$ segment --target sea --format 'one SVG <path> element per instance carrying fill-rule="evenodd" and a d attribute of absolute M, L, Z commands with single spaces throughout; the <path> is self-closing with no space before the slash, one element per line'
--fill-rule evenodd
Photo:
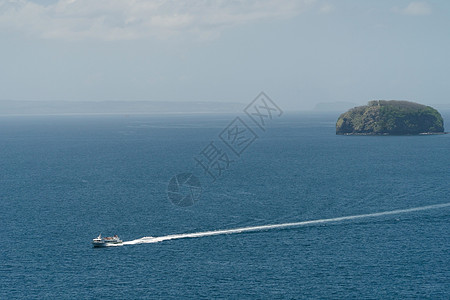
<path fill-rule="evenodd" d="M 262 128 L 245 113 L 214 114 L 0 116 L 0 299 L 371 299 L 450 299 L 450 135 L 410 136 L 335 136 L 336 113 L 286 113 L 268 120 Z M 196 186 L 175 181 L 180 193 L 193 201 L 182 205 L 169 196 L 175 186 L 168 184 L 181 173 L 196 177 Z M 100 234 L 104 236 L 118 235 L 125 243 L 115 247 L 93 248 L 91 240 Z M 450 117 L 448 112 L 444 115 L 447 131 Z"/>

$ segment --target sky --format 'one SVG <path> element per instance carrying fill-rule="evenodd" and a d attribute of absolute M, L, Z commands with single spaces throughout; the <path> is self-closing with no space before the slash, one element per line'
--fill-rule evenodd
<path fill-rule="evenodd" d="M 311 109 L 319 102 L 350 102 L 362 104 L 374 99 L 391 99 L 408 100 L 430 105 L 438 103 L 450 104 L 450 1 L 376 0 L 372 1 L 288 0 L 147 0 L 0 0 L 0 100 L 109 101 L 172 101 L 249 102 L 263 90 L 284 110 L 298 110 Z"/>

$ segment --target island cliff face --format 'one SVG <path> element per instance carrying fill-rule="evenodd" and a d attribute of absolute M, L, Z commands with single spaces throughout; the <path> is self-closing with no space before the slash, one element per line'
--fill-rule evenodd
<path fill-rule="evenodd" d="M 444 133 L 443 119 L 439 112 L 431 107 L 408 101 L 395 101 L 375 100 L 369 102 L 368 105 L 356 107 L 340 115 L 336 124 L 336 134 L 345 135 L 414 135 L 426 133 Z"/>

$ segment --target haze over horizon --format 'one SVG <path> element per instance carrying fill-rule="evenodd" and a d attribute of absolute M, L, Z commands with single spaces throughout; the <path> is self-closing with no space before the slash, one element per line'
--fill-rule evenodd
<path fill-rule="evenodd" d="M 450 74 L 450 17 L 450 2 L 438 1 L 324 1 L 320 0 L 202 1 L 148 1 L 28 0 L 0 0 L 0 66 L 0 100 L 23 101 L 96 101 L 216 102 L 249 103 L 261 90 L 265 92 L 285 110 L 312 110 L 320 103 L 347 103 L 364 104 L 373 99 L 390 99 L 407 100 L 429 105 L 450 105 L 448 78 Z"/>

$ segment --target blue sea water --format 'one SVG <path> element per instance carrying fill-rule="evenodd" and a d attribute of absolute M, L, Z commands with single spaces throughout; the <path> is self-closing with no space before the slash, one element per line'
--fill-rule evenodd
<path fill-rule="evenodd" d="M 286 114 L 271 123 L 265 132 L 252 126 L 258 137 L 214 182 L 201 181 L 205 190 L 196 204 L 185 208 L 173 205 L 166 197 L 167 184 L 173 175 L 198 169 L 193 158 L 213 140 L 220 146 L 219 134 L 236 115 L 190 116 L 63 116 L 0 117 L 0 299 L 95 299 L 99 298 L 136 299 L 158 298 L 169 299 L 255 298 L 260 299 L 387 299 L 391 298 L 450 299 L 450 208 L 445 208 L 286 229 L 172 240 L 157 243 L 93 249 L 90 241 L 101 232 L 105 235 L 117 234 L 126 242 L 146 236 L 156 236 L 329 218 L 394 210 L 450 202 L 450 135 L 366 137 L 336 136 L 334 126 L 337 115 Z"/>

